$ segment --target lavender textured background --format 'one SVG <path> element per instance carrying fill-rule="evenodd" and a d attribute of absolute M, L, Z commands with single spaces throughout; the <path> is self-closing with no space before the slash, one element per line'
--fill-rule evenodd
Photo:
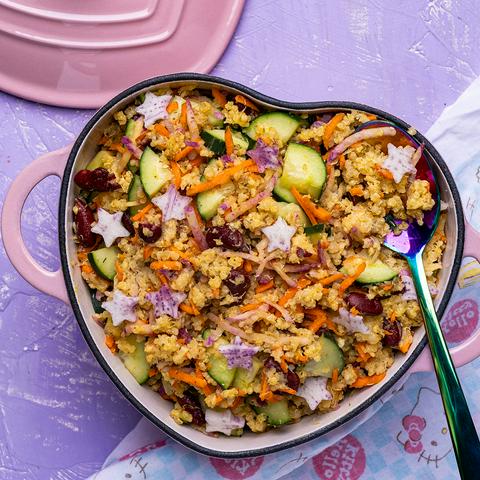
<path fill-rule="evenodd" d="M 232 42 L 212 73 L 242 82 L 267 94 L 289 100 L 313 100 L 338 99 L 365 102 L 394 113 L 424 131 L 431 125 L 446 104 L 452 103 L 480 72 L 479 40 L 480 36 L 480 15 L 476 0 L 316 0 L 247 0 L 245 10 Z M 102 463 L 107 454 L 138 420 L 139 414 L 122 398 L 97 364 L 84 341 L 69 307 L 33 289 L 11 267 L 0 242 L 0 480 L 62 479 L 69 480 L 84 478 Z M 24 101 L 0 92 L 0 203 L 10 182 L 25 165 L 41 154 L 59 148 L 73 140 L 93 112 L 55 108 Z M 47 179 L 34 190 L 26 204 L 23 227 L 27 242 L 37 260 L 52 270 L 59 266 L 56 230 L 58 179 Z"/>

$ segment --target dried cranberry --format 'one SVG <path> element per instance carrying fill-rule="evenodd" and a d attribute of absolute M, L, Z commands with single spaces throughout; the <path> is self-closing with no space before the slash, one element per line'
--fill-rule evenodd
<path fill-rule="evenodd" d="M 274 278 L 272 274 L 267 272 L 263 272 L 257 277 L 257 281 L 259 285 L 264 285 L 270 282 Z"/>
<path fill-rule="evenodd" d="M 274 357 L 269 357 L 264 363 L 264 367 L 267 368 L 273 368 L 278 372 L 282 372 L 282 370 L 279 363 L 272 358 Z"/>
<path fill-rule="evenodd" d="M 219 247 L 224 247 L 231 250 L 240 251 L 245 248 L 245 242 L 243 234 L 238 230 L 233 229 L 225 225 L 223 226 L 218 226 L 208 227 L 206 230 L 206 241 L 209 248 Z"/>
<path fill-rule="evenodd" d="M 185 340 L 185 344 L 186 342 L 188 344 L 192 339 L 191 335 L 190 334 L 186 328 L 182 327 L 180 329 L 179 327 L 178 338 Z"/>
<path fill-rule="evenodd" d="M 244 272 L 240 270 L 232 269 L 228 276 L 224 281 L 224 283 L 228 289 L 232 296 L 233 296 L 239 301 L 243 300 L 243 299 L 247 293 L 251 283 L 250 277 Z"/>
<path fill-rule="evenodd" d="M 205 418 L 204 413 L 202 410 L 196 394 L 190 390 L 184 391 L 183 397 L 178 397 L 178 402 L 182 407 L 186 411 L 192 415 L 192 422 L 194 425 L 201 426 L 205 424 Z"/>
<path fill-rule="evenodd" d="M 312 253 L 308 252 L 302 248 L 298 247 L 296 250 L 297 256 L 301 259 L 312 256 Z"/>
<path fill-rule="evenodd" d="M 300 380 L 298 375 L 293 371 L 289 369 L 285 375 L 286 377 L 286 383 L 288 387 L 296 391 L 298 390 L 300 384 Z"/>
<path fill-rule="evenodd" d="M 161 224 L 156 225 L 149 223 L 140 223 L 138 229 L 138 233 L 139 237 L 147 243 L 153 243 L 157 241 L 160 237 L 162 232 L 162 228 Z"/>
<path fill-rule="evenodd" d="M 165 400 L 171 401 L 172 400 L 168 394 L 166 392 L 164 387 L 162 383 L 160 381 L 158 392 L 161 397 Z"/>
<path fill-rule="evenodd" d="M 83 200 L 77 198 L 75 201 L 76 212 L 74 216 L 74 219 L 76 227 L 76 234 L 83 246 L 88 247 L 92 247 L 95 243 L 97 239 L 97 235 L 92 232 L 92 225 L 95 221 L 94 216 L 92 211 Z"/>
<path fill-rule="evenodd" d="M 135 234 L 135 229 L 129 215 L 125 212 L 124 212 L 121 219 L 122 224 L 129 232 L 133 237 Z"/>
<path fill-rule="evenodd" d="M 369 299 L 365 293 L 359 292 L 352 292 L 347 295 L 345 300 L 350 308 L 354 307 L 361 313 L 365 315 L 380 315 L 383 311 L 383 307 L 381 302 L 379 298 Z"/>
<path fill-rule="evenodd" d="M 112 191 L 120 187 L 115 181 L 115 175 L 104 168 L 98 168 L 93 170 L 81 170 L 75 175 L 74 180 L 77 185 L 84 190 L 91 191 L 97 191 L 101 192 L 108 191 Z"/>
<path fill-rule="evenodd" d="M 389 347 L 394 347 L 398 345 L 401 338 L 402 330 L 401 332 L 401 327 L 398 321 L 391 321 L 385 318 L 383 324 L 383 329 L 386 331 L 385 335 L 382 340 L 383 345 Z"/>

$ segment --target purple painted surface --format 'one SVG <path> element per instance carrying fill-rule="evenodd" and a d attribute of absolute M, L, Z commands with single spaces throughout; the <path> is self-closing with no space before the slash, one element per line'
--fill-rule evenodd
<path fill-rule="evenodd" d="M 245 11 L 233 40 L 213 73 L 248 85 L 270 95 L 289 100 L 316 100 L 335 99 L 361 101 L 387 110 L 426 131 L 445 105 L 453 101 L 480 72 L 480 57 L 476 49 L 480 35 L 480 16 L 475 0 L 405 0 L 401 2 L 384 2 L 380 0 L 307 1 L 289 0 L 247 0 Z M 36 291 L 22 280 L 10 265 L 0 245 L 0 480 L 83 479 L 102 463 L 107 454 L 138 420 L 139 415 L 119 394 L 96 363 L 82 338 L 69 307 Z M 10 182 L 23 167 L 39 155 L 72 142 L 92 112 L 53 108 L 28 102 L 0 93 L 0 203 Z M 58 180 L 48 179 L 38 186 L 28 200 L 24 212 L 24 232 L 34 256 L 44 265 L 53 269 L 59 265 L 56 231 Z"/>

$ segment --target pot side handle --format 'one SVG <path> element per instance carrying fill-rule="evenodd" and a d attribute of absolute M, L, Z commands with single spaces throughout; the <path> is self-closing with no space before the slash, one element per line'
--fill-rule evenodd
<path fill-rule="evenodd" d="M 3 207 L 1 219 L 1 229 L 3 241 L 8 258 L 21 276 L 34 287 L 43 292 L 59 299 L 66 303 L 69 303 L 68 295 L 65 286 L 63 274 L 61 269 L 53 272 L 46 269 L 39 265 L 29 252 L 24 243 L 21 230 L 21 215 L 26 198 L 35 186 L 42 180 L 51 175 L 55 175 L 61 178 L 72 146 L 68 146 L 41 156 L 28 165 L 15 179 L 8 190 Z"/>
<path fill-rule="evenodd" d="M 474 360 L 480 356 L 480 328 L 475 331 L 473 335 L 459 345 L 450 350 L 451 357 L 456 367 L 462 366 Z M 474 257 L 480 262 L 480 233 L 476 231 L 468 221 L 465 221 L 465 240 L 463 257 Z M 430 371 L 434 371 L 430 350 L 426 347 L 408 372 L 410 373 Z"/>

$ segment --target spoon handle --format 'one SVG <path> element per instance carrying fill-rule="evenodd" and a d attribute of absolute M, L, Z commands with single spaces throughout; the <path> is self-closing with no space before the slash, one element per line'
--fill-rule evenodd
<path fill-rule="evenodd" d="M 413 257 L 407 257 L 423 315 L 431 352 L 450 432 L 460 474 L 462 479 L 470 479 L 479 478 L 480 472 L 480 442 L 465 398 L 444 338 L 439 321 L 437 317 L 429 289 L 422 260 L 423 249 Z"/>

